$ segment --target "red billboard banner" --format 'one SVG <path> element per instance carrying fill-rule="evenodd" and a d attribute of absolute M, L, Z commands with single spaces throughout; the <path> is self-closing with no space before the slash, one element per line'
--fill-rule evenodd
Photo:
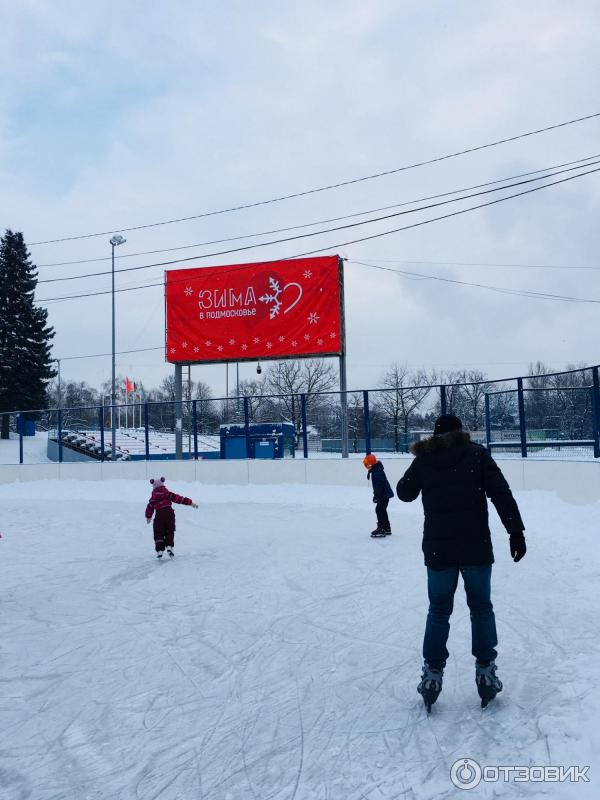
<path fill-rule="evenodd" d="M 341 261 L 336 255 L 215 267 L 169 270 L 165 274 L 166 310 L 166 359 L 173 363 L 263 360 L 289 357 L 339 355 L 343 353 L 343 281 Z"/>

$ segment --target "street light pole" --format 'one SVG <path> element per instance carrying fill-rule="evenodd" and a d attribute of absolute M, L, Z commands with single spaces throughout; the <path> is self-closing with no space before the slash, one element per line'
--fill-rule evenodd
<path fill-rule="evenodd" d="M 115 461 L 116 445 L 116 391 L 115 338 L 115 272 L 114 263 L 115 257 L 114 253 L 115 247 L 125 243 L 127 239 L 120 235 L 115 235 L 110 240 L 112 251 L 112 267 L 111 272 L 112 282 L 111 286 L 112 308 L 112 366 L 111 399 L 112 408 L 111 419 L 111 461 Z"/>
<path fill-rule="evenodd" d="M 58 400 L 57 405 L 60 409 L 62 404 L 61 385 L 61 366 L 60 368 L 61 359 L 55 359 L 58 368 L 57 375 L 57 398 Z"/>

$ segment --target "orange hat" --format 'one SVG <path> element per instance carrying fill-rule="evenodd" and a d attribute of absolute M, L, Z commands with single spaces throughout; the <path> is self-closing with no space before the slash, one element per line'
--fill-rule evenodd
<path fill-rule="evenodd" d="M 370 467 L 374 466 L 377 462 L 377 458 L 374 454 L 370 453 L 371 454 L 367 454 L 363 460 L 363 463 L 365 467 Z"/>

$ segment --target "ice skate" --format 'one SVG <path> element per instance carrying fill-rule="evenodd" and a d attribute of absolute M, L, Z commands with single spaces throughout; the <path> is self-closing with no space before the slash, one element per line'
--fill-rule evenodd
<path fill-rule="evenodd" d="M 481 703 L 482 709 L 486 708 L 489 702 L 495 698 L 498 693 L 502 691 L 503 687 L 502 683 L 496 675 L 496 668 L 495 661 L 492 661 L 487 664 L 476 662 L 476 683 Z"/>
<path fill-rule="evenodd" d="M 157 551 L 156 556 L 159 560 L 160 559 L 163 557 L 164 551 L 160 550 L 162 551 Z"/>
<path fill-rule="evenodd" d="M 379 524 L 375 530 L 371 532 L 371 538 L 381 538 L 386 536 L 387 535 L 385 529 L 381 526 Z"/>
<path fill-rule="evenodd" d="M 167 546 L 166 550 L 168 554 L 171 559 L 175 557 L 173 556 L 175 555 L 172 547 L 168 546 Z"/>
<path fill-rule="evenodd" d="M 442 689 L 443 675 L 443 670 L 431 668 L 426 661 L 423 666 L 421 680 L 417 688 L 417 692 L 422 696 L 428 715 L 431 711 L 431 707 L 436 701 Z"/>
<path fill-rule="evenodd" d="M 390 523 L 388 522 L 384 527 L 385 535 L 388 536 L 392 534 Z"/>

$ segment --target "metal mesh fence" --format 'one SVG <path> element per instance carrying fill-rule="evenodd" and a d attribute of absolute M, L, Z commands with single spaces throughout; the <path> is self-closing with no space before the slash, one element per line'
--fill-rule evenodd
<path fill-rule="evenodd" d="M 494 455 L 521 457 L 521 437 L 519 419 L 519 413 L 518 394 L 516 389 L 509 389 L 504 391 L 493 392 L 487 396 L 488 408 L 487 430 L 485 440 L 486 445 L 490 446 Z"/>
<path fill-rule="evenodd" d="M 342 401 L 339 393 L 305 395 L 307 443 L 309 457 L 322 457 L 327 458 L 342 455 Z"/>
<path fill-rule="evenodd" d="M 436 387 L 399 387 L 394 389 L 370 391 L 368 396 L 370 421 L 371 449 L 375 452 L 403 454 L 408 453 L 412 443 L 432 433 L 436 412 L 435 403 L 440 401 Z"/>
<path fill-rule="evenodd" d="M 527 442 L 528 457 L 551 457 L 562 456 L 590 458 L 594 456 L 593 391 L 591 387 L 563 387 L 551 389 L 524 389 L 524 398 Z"/>
<path fill-rule="evenodd" d="M 55 461 L 122 461 L 144 459 L 185 459 L 297 457 L 334 458 L 343 456 L 346 445 L 349 457 L 358 457 L 369 451 L 389 456 L 408 454 L 412 443 L 432 434 L 435 420 L 440 413 L 453 413 L 461 418 L 472 439 L 489 447 L 494 455 L 541 458 L 581 458 L 600 457 L 599 415 L 600 395 L 597 367 L 557 374 L 533 375 L 523 379 L 424 386 L 403 386 L 365 391 L 327 392 L 308 394 L 253 395 L 244 397 L 184 399 L 179 403 L 170 400 L 98 406 L 0 413 L 0 463 L 10 464 Z M 115 431 L 114 455 L 112 445 L 112 427 Z"/>

